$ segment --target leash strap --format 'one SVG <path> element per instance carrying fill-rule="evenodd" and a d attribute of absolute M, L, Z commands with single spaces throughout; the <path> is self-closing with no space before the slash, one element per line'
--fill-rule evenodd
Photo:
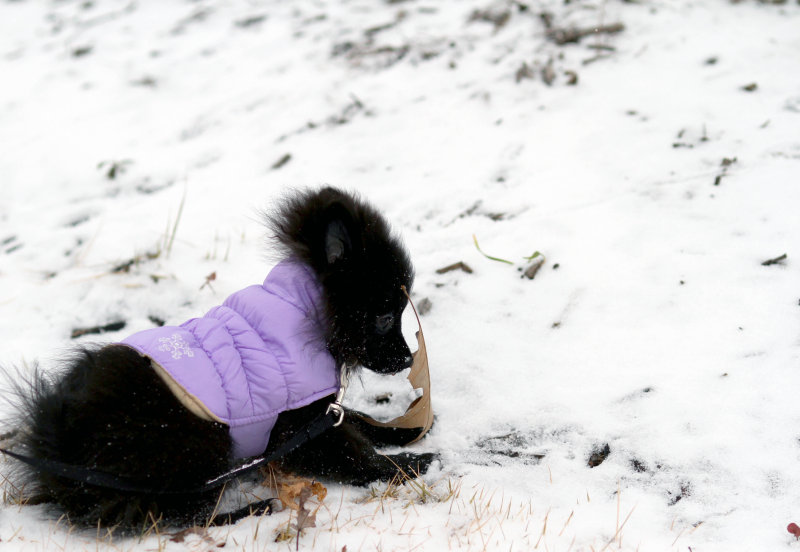
<path fill-rule="evenodd" d="M 0 452 L 28 465 L 38 471 L 89 485 L 130 493 L 153 495 L 189 495 L 200 494 L 213 490 L 238 477 L 285 455 L 331 428 L 341 423 L 339 412 L 332 410 L 321 415 L 304 427 L 270 454 L 254 458 L 226 472 L 207 481 L 201 486 L 191 489 L 156 489 L 142 484 L 140 480 L 90 469 L 80 465 L 75 465 L 53 460 L 35 458 L 3 449 Z"/>
<path fill-rule="evenodd" d="M 286 455 L 303 444 L 312 440 L 331 428 L 340 425 L 342 421 L 340 414 L 337 410 L 331 410 L 321 415 L 268 455 L 253 459 L 214 478 L 209 480 L 201 487 L 193 491 L 193 493 L 202 493 L 216 488 L 254 469 Z"/>

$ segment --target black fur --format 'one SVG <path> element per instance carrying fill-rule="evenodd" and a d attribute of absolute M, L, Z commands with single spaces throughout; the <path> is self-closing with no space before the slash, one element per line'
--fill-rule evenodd
<path fill-rule="evenodd" d="M 301 259 L 313 268 L 322 283 L 327 299 L 327 323 L 325 329 L 329 350 L 339 362 L 356 362 L 379 373 L 395 373 L 411 365 L 410 351 L 401 334 L 400 315 L 408 302 L 400 287 L 404 286 L 410 291 L 414 275 L 408 255 L 398 240 L 392 236 L 388 225 L 380 213 L 357 197 L 329 187 L 313 193 L 299 193 L 286 199 L 276 213 L 268 221 L 285 253 Z M 393 320 L 389 328 L 376 327 L 382 317 Z"/>
<path fill-rule="evenodd" d="M 27 386 L 18 386 L 20 452 L 33 457 L 74 464 L 140 481 L 147 488 L 177 490 L 194 488 L 231 467 L 231 442 L 226 425 L 201 420 L 182 406 L 151 368 L 149 359 L 124 346 L 112 345 L 80 351 L 60 372 L 49 377 L 37 372 Z M 410 366 L 411 354 L 401 334 L 400 319 L 407 300 L 400 286 L 410 289 L 414 277 L 409 257 L 380 214 L 359 198 L 331 187 L 297 194 L 287 198 L 267 220 L 285 254 L 299 259 L 311 266 L 323 284 L 324 318 L 320 326 L 331 353 L 339 364 L 359 364 L 377 372 L 393 373 Z M 214 517 L 218 491 L 198 495 L 139 495 L 83 484 L 21 466 L 26 495 L 57 503 L 73 522 L 136 529 L 160 519 L 178 523 L 233 522 L 250 511 Z M 436 456 L 429 454 L 378 455 L 373 443 L 401 445 L 408 441 L 406 433 L 371 430 L 368 438 L 355 419 L 327 432 L 281 459 L 285 469 L 355 485 L 393 478 L 398 469 L 423 473 Z M 333 397 L 280 415 L 269 444 L 271 450 L 325 410 Z M 258 503 L 258 509 L 269 509 L 269 503 Z"/>
<path fill-rule="evenodd" d="M 111 345 L 98 349 L 84 349 L 78 352 L 61 373 L 51 375 L 35 374 L 28 393 L 24 394 L 26 404 L 20 424 L 23 453 L 30 456 L 99 469 L 104 472 L 140 480 L 143 484 L 156 489 L 179 489 L 196 487 L 198 483 L 228 469 L 231 443 L 227 427 L 218 423 L 204 421 L 184 408 L 151 368 L 149 360 L 128 347 Z M 28 474 L 26 480 L 34 487 L 23 491 L 36 493 L 36 502 L 55 501 L 68 513 L 70 520 L 77 523 L 115 525 L 132 528 L 162 518 L 185 521 L 210 516 L 218 495 L 216 491 L 200 496 L 174 496 L 122 495 L 115 491 L 81 484 L 42 472 Z"/>

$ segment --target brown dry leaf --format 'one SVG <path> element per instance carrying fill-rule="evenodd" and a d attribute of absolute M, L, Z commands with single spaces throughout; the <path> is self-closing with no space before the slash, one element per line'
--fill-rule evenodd
<path fill-rule="evenodd" d="M 305 502 L 311 496 L 312 492 L 307 486 L 301 492 L 298 498 L 298 505 L 299 507 L 297 520 L 295 527 L 299 532 L 306 528 L 312 527 L 316 527 L 316 509 L 313 513 L 305 508 Z"/>
<path fill-rule="evenodd" d="M 284 473 L 271 466 L 268 474 L 268 480 L 263 483 L 277 490 L 279 500 L 284 506 L 297 511 L 297 519 L 295 523 L 288 523 L 276 536 L 275 542 L 282 542 L 297 538 L 297 545 L 299 549 L 299 540 L 301 532 L 307 528 L 316 527 L 316 514 L 327 494 L 327 489 L 321 483 L 305 478 Z M 307 509 L 307 501 L 313 497 L 321 504 L 317 505 L 311 504 L 313 510 Z"/>
<path fill-rule="evenodd" d="M 278 490 L 279 498 L 284 506 L 297 511 L 301 510 L 303 502 L 313 494 L 321 503 L 327 495 L 327 490 L 321 483 L 304 478 L 288 475 L 281 475 L 278 480 Z M 302 498 L 305 491 L 308 494 Z"/>
<path fill-rule="evenodd" d="M 279 498 L 284 506 L 297 510 L 300 508 L 295 499 L 297 498 L 304 487 L 302 482 L 288 484 L 284 483 L 280 483 Z"/>
<path fill-rule="evenodd" d="M 314 483 L 310 486 L 304 486 L 297 497 L 298 512 L 297 513 L 297 521 L 293 526 L 296 530 L 296 550 L 299 550 L 299 543 L 301 532 L 307 528 L 316 527 L 316 513 L 319 508 L 319 506 L 312 512 L 306 509 L 306 502 L 311 496 Z"/>

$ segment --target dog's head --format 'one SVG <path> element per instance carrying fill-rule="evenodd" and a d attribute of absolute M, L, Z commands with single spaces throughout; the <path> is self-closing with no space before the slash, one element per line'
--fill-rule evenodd
<path fill-rule="evenodd" d="M 413 268 L 406 252 L 398 239 L 392 234 L 386 221 L 377 210 L 356 196 L 334 188 L 325 188 L 318 191 L 299 193 L 287 199 L 278 213 L 271 218 L 272 225 L 280 242 L 294 255 L 310 265 L 319 277 L 326 300 L 326 337 L 329 349 L 338 362 L 355 363 L 380 373 L 395 373 L 411 365 L 412 357 L 401 331 L 401 315 L 408 302 L 403 287 L 410 291 L 413 280 Z"/>

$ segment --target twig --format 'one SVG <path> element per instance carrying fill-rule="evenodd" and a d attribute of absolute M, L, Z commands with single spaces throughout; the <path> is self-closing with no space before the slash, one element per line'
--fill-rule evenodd
<path fill-rule="evenodd" d="M 201 286 L 199 289 L 203 291 L 204 287 L 208 286 L 211 291 L 214 292 L 214 290 L 211 284 L 212 281 L 216 280 L 216 272 L 214 271 L 205 277 L 205 281 Z"/>
<path fill-rule="evenodd" d="M 271 166 L 271 169 L 276 170 L 281 168 L 285 165 L 292 159 L 292 155 L 289 153 L 287 153 L 284 155 Z"/>
<path fill-rule="evenodd" d="M 765 261 L 760 264 L 763 266 L 770 266 L 776 264 L 783 264 L 783 263 L 787 258 L 787 254 L 784 253 L 778 257 L 771 259 Z"/>
<path fill-rule="evenodd" d="M 467 273 L 473 273 L 473 269 L 461 261 L 460 261 L 444 267 L 437 270 L 436 271 L 437 274 L 444 274 L 451 271 L 457 270 L 461 270 Z"/>
<path fill-rule="evenodd" d="M 625 28 L 624 24 L 619 23 L 612 24 L 580 29 L 581 28 L 556 28 L 547 30 L 546 36 L 558 45 L 564 45 L 570 43 L 577 43 L 584 38 L 588 36 L 602 34 L 616 34 L 622 32 Z"/>
<path fill-rule="evenodd" d="M 101 334 L 101 333 L 117 331 L 123 329 L 126 325 L 126 321 L 117 321 L 105 325 L 86 328 L 74 328 L 71 333 L 71 338 L 75 339 L 84 335 L 93 334 Z"/>

